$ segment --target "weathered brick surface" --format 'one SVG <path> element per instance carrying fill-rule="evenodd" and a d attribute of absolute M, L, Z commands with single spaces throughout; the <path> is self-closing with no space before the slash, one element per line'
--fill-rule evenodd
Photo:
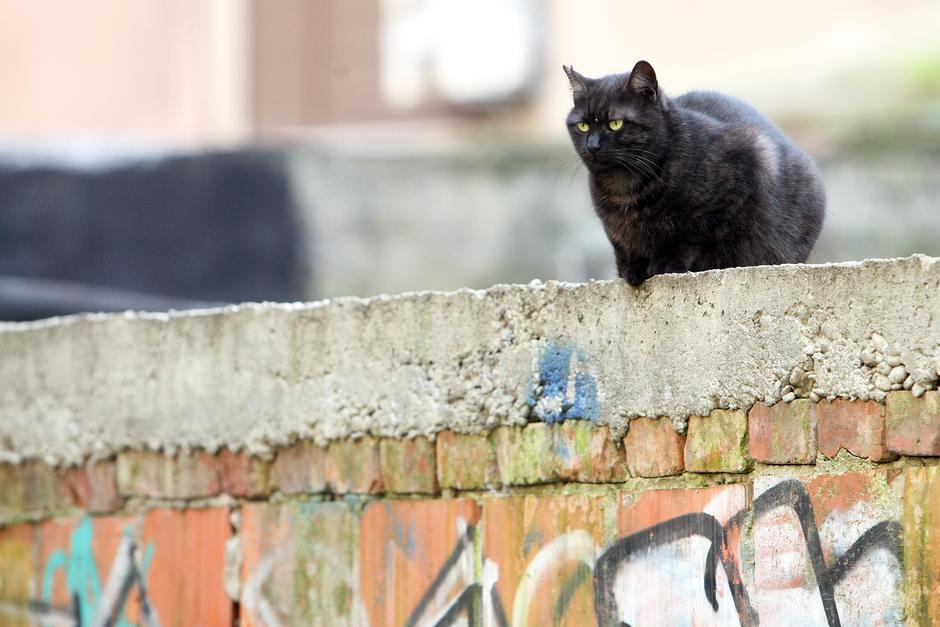
<path fill-rule="evenodd" d="M 232 620 L 232 604 L 224 589 L 225 545 L 231 535 L 230 512 L 225 507 L 181 510 L 153 510 L 144 517 L 142 531 L 143 543 L 153 547 L 153 560 L 147 580 L 149 593 L 162 625 L 230 625 Z"/>
<path fill-rule="evenodd" d="M 368 622 L 372 627 L 390 627 L 411 624 L 435 624 L 433 617 L 438 616 L 472 584 L 478 583 L 482 564 L 474 534 L 480 518 L 480 509 L 476 502 L 466 499 L 415 500 L 387 500 L 373 502 L 367 505 L 361 517 L 359 563 L 361 601 L 366 611 Z M 459 618 L 468 619 L 464 610 L 453 624 L 464 624 Z"/>
<path fill-rule="evenodd" d="M 844 449 L 853 455 L 875 461 L 888 461 L 897 457 L 885 449 L 885 407 L 874 401 L 852 401 L 845 399 L 836 399 L 832 401 L 823 400 L 813 405 L 816 419 L 819 452 L 830 459 L 836 457 L 840 449 Z"/>
<path fill-rule="evenodd" d="M 0 528 L 0 604 L 11 604 L 17 606 L 26 606 L 30 599 L 30 583 L 35 580 L 33 555 L 35 544 L 35 531 L 32 525 L 24 524 Z M 0 612 L 0 625 L 9 617 Z"/>
<path fill-rule="evenodd" d="M 928 391 L 921 398 L 916 398 L 909 392 L 889 392 L 886 402 L 886 447 L 893 452 L 906 455 L 923 456 L 940 456 L 940 391 Z"/>
<path fill-rule="evenodd" d="M 277 505 L 262 503 L 243 506 L 240 539 L 242 553 L 240 623 L 242 627 L 270 625 L 272 619 L 283 625 L 327 625 L 340 627 L 366 624 L 362 617 L 359 599 L 359 521 L 355 508 L 348 503 L 311 501 Z"/>
<path fill-rule="evenodd" d="M 82 466 L 66 469 L 63 474 L 65 480 L 71 492 L 72 498 L 76 506 L 91 513 L 110 513 L 119 510 L 124 502 L 124 498 L 120 496 L 118 492 L 116 472 L 116 464 L 114 460 L 105 460 L 97 462 L 90 462 Z"/>
<path fill-rule="evenodd" d="M 733 485 L 698 489 L 653 490 L 642 493 L 622 492 L 615 510 L 617 539 L 607 550 L 604 560 L 608 567 L 597 577 L 615 584 L 617 592 L 607 601 L 612 605 L 607 624 L 617 624 L 617 618 L 631 624 L 644 624 L 644 618 L 655 617 L 650 624 L 665 625 L 740 625 L 729 582 L 738 583 L 742 556 L 742 520 L 735 516 L 749 505 L 747 486 Z M 699 576 L 711 545 L 702 538 L 723 528 L 725 535 L 716 547 L 716 555 L 731 566 L 731 579 L 720 561 L 715 572 L 717 609 L 707 603 L 702 585 L 692 585 L 691 580 L 701 583 Z M 691 578 L 687 587 L 678 582 L 687 576 Z"/>
<path fill-rule="evenodd" d="M 940 465 L 927 467 L 905 469 L 905 479 L 903 525 L 904 553 L 906 593 L 905 605 L 909 625 L 940 625 Z"/>
<path fill-rule="evenodd" d="M 542 496 L 528 495 L 510 497 L 488 496 L 483 498 L 484 559 L 498 567 L 496 590 L 499 605 L 513 624 L 536 625 L 594 625 L 593 564 L 602 547 L 613 541 L 611 522 L 616 499 L 609 496 Z"/>
<path fill-rule="evenodd" d="M 22 506 L 25 511 L 33 513 L 49 513 L 62 510 L 74 504 L 73 496 L 63 475 L 56 469 L 40 461 L 32 460 L 19 465 L 19 473 L 22 484 Z"/>
<path fill-rule="evenodd" d="M 624 439 L 626 459 L 630 474 L 635 477 L 662 477 L 682 474 L 684 467 L 684 453 L 686 437 L 676 431 L 669 419 L 641 418 L 631 419 L 629 429 Z"/>
<path fill-rule="evenodd" d="M 532 423 L 522 427 L 499 427 L 492 434 L 497 457 L 500 479 L 503 485 L 530 485 L 553 482 L 557 477 L 554 449 L 555 443 L 552 425 L 545 423 Z"/>
<path fill-rule="evenodd" d="M 255 498 L 270 495 L 272 491 L 271 465 L 262 459 L 243 453 L 235 453 L 227 449 L 222 449 L 218 454 L 216 459 L 218 466 L 222 491 L 232 496 L 242 498 Z"/>
<path fill-rule="evenodd" d="M 624 450 L 621 444 L 614 440 L 606 426 L 598 426 L 587 420 L 568 420 L 553 427 L 554 439 L 555 476 L 560 480 L 588 483 L 623 482 L 628 476 Z"/>
<path fill-rule="evenodd" d="M 138 542 L 140 570 L 147 583 L 147 597 L 161 625 L 211 625 L 232 624 L 232 602 L 225 594 L 223 587 L 225 544 L 230 536 L 229 510 L 222 508 L 182 510 L 154 510 L 141 517 L 84 517 L 76 519 L 51 520 L 36 526 L 33 559 L 32 601 L 79 614 L 82 624 L 90 624 L 101 609 L 102 589 L 116 564 L 119 547 L 126 536 Z M 119 617 L 123 624 L 140 622 L 139 592 L 133 588 Z"/>
<path fill-rule="evenodd" d="M 437 434 L 436 444 L 437 472 L 440 488 L 463 490 L 480 490 L 490 488 L 497 488 L 501 486 L 495 448 L 488 434 L 461 434 L 445 431 Z"/>
<path fill-rule="evenodd" d="M 285 494 L 305 494 L 326 492 L 328 488 L 327 473 L 328 459 L 326 449 L 311 441 L 301 441 L 291 446 L 279 449 L 271 469 L 273 487 Z"/>
<path fill-rule="evenodd" d="M 741 410 L 714 410 L 707 416 L 693 416 L 689 419 L 684 458 L 686 469 L 692 472 L 730 472 L 735 473 L 748 471 L 750 464 L 747 451 L 747 414 Z"/>
<path fill-rule="evenodd" d="M 438 484 L 436 468 L 435 442 L 426 437 L 417 437 L 406 439 L 382 439 L 379 444 L 381 474 L 385 491 L 393 493 L 411 493 L 434 494 L 438 492 Z"/>
<path fill-rule="evenodd" d="M 802 624 L 827 624 L 827 616 L 838 615 L 842 625 L 872 624 L 893 625 L 901 623 L 903 586 L 898 516 L 901 499 L 901 482 L 889 480 L 888 472 L 877 471 L 872 473 L 852 473 L 816 476 L 800 481 L 786 477 L 761 477 L 754 481 L 753 520 L 754 602 L 760 613 L 761 624 L 788 624 L 797 616 Z M 813 560 L 819 560 L 820 568 L 831 569 L 841 558 L 854 559 L 851 569 L 833 569 L 828 582 L 833 588 L 821 592 Z M 832 598 L 828 609 L 823 600 Z M 794 599 L 802 600 L 794 606 Z"/>
<path fill-rule="evenodd" d="M 21 466 L 5 463 L 0 463 L 0 497 L 0 519 L 7 517 L 11 517 L 23 511 L 23 483 L 21 475 Z"/>
<path fill-rule="evenodd" d="M 817 449 L 816 416 L 812 409 L 814 403 L 807 399 L 798 399 L 791 402 L 778 402 L 771 406 L 758 402 L 753 405 L 748 414 L 749 453 L 754 460 L 771 464 L 815 464 Z"/>
<path fill-rule="evenodd" d="M 211 455 L 203 451 L 168 456 L 161 453 L 149 451 L 128 451 L 119 454 L 117 458 L 117 478 L 119 494 L 123 496 L 134 496 L 182 499 L 208 497 L 218 495 L 221 491 L 221 483 L 216 459 Z"/>
<path fill-rule="evenodd" d="M 328 487 L 333 492 L 339 494 L 353 493 L 360 494 L 370 494 L 381 493 L 384 489 L 381 474 L 378 441 L 374 438 L 369 436 L 353 440 L 341 440 L 330 443 L 327 452 L 326 474 Z"/>

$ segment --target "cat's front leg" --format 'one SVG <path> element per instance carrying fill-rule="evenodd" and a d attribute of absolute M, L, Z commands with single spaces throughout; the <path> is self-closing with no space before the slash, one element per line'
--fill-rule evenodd
<path fill-rule="evenodd" d="M 638 286 L 650 276 L 648 270 L 649 260 L 644 257 L 632 257 L 621 247 L 615 244 L 614 249 L 616 262 L 617 274 L 634 287 Z"/>
<path fill-rule="evenodd" d="M 639 258 L 630 261 L 619 275 L 625 279 L 630 286 L 635 287 L 640 285 L 652 275 L 648 272 L 649 262 L 646 258 Z"/>

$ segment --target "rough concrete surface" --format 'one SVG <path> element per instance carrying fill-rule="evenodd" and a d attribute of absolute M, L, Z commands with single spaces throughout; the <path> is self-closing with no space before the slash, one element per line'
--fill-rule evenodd
<path fill-rule="evenodd" d="M 617 280 L 576 285 L 553 283 L 361 299 L 344 299 L 308 304 L 250 304 L 196 312 L 74 316 L 31 323 L 0 324 L 0 459 L 42 458 L 55 463 L 70 463 L 127 448 L 177 449 L 230 447 L 263 454 L 300 436 L 329 440 L 365 434 L 388 436 L 431 434 L 443 429 L 470 432 L 529 420 L 592 419 L 622 433 L 634 416 L 669 416 L 681 427 L 689 415 L 794 397 L 883 398 L 905 371 L 928 389 L 936 386 L 940 349 L 940 259 L 917 257 L 833 265 L 760 267 L 656 277 L 636 290 Z"/>

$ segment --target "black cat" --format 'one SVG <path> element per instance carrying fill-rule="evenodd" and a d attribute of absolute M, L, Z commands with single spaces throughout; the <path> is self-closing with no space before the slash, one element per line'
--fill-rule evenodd
<path fill-rule="evenodd" d="M 629 74 L 616 74 L 597 79 L 586 78 L 565 65 L 575 103 L 566 120 L 574 147 L 587 167 L 593 204 L 614 249 L 618 274 L 634 287 L 656 274 L 766 264 L 797 263 L 805 261 L 822 227 L 826 196 L 814 160 L 792 144 L 777 127 L 744 102 L 713 92 L 692 92 L 671 100 L 660 90 L 654 70 L 648 62 L 640 60 Z"/>

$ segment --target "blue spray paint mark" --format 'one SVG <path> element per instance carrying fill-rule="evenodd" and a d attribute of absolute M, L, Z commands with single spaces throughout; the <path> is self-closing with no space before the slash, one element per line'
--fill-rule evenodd
<path fill-rule="evenodd" d="M 596 382 L 593 376 L 583 372 L 575 374 L 575 393 L 572 405 L 565 416 L 570 419 L 580 419 L 595 420 L 598 414 L 597 391 Z"/>
<path fill-rule="evenodd" d="M 598 413 L 597 386 L 593 375 L 576 368 L 573 381 L 573 393 L 569 395 L 569 383 L 573 361 L 579 366 L 586 361 L 583 354 L 570 345 L 552 343 L 545 348 L 539 360 L 539 370 L 537 379 L 530 388 L 528 403 L 540 419 L 546 422 L 553 423 L 567 419 L 596 420 Z"/>
<path fill-rule="evenodd" d="M 42 596 L 44 603 L 51 603 L 55 575 L 58 570 L 64 571 L 68 593 L 70 597 L 78 600 L 81 624 L 92 624 L 102 592 L 101 580 L 95 561 L 93 550 L 93 527 L 91 517 L 85 516 L 79 522 L 71 534 L 69 554 L 59 549 L 51 554 L 44 570 L 43 579 Z M 145 586 L 147 575 L 155 550 L 153 544 L 149 542 L 144 550 L 140 572 L 141 580 Z M 123 617 L 123 608 L 118 623 L 118 627 L 134 627 Z M 130 528 L 125 528 L 124 535 L 130 535 Z"/>

